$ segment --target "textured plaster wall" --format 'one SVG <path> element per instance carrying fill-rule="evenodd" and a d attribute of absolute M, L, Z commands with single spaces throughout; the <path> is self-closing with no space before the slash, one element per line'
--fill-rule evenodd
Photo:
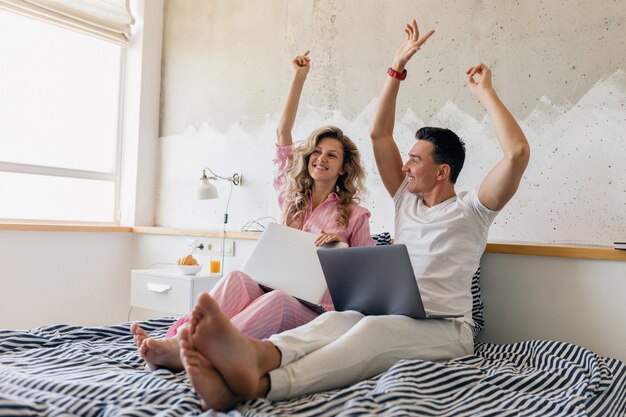
<path fill-rule="evenodd" d="M 437 32 L 408 66 L 409 75 L 399 94 L 396 135 L 402 153 L 411 148 L 414 130 L 426 124 L 452 128 L 467 141 L 468 157 L 457 189 L 476 187 L 500 155 L 492 125 L 465 85 L 465 69 L 482 60 L 493 68 L 495 88 L 524 128 L 534 153 L 519 193 L 498 217 L 491 231 L 491 241 L 546 243 L 579 243 L 605 245 L 626 238 L 626 150 L 623 145 L 626 128 L 626 4 L 622 1 L 482 1 L 282 0 L 250 1 L 238 0 L 166 0 L 165 5 L 161 123 L 162 158 L 157 214 L 158 225 L 220 228 L 226 198 L 215 201 L 192 201 L 192 190 L 203 166 L 208 166 L 223 176 L 238 172 L 244 175 L 244 186 L 233 191 L 229 229 L 236 229 L 253 218 L 279 215 L 272 187 L 272 155 L 276 123 L 292 76 L 290 60 L 296 54 L 310 49 L 313 66 L 305 87 L 294 137 L 303 138 L 315 127 L 331 123 L 340 126 L 360 145 L 368 171 L 369 196 L 365 204 L 372 212 L 372 231 L 393 229 L 393 208 L 378 179 L 370 148 L 368 132 L 378 94 L 394 51 L 403 40 L 403 24 L 415 15 L 424 29 L 434 27 Z M 224 196 L 228 196 L 227 184 L 219 184 Z"/>

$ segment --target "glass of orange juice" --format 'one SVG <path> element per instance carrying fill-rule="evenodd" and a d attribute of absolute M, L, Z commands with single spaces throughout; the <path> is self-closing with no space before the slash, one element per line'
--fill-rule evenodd
<path fill-rule="evenodd" d="M 217 259 L 211 259 L 210 262 L 210 273 L 214 275 L 219 275 L 221 271 L 221 261 Z"/>

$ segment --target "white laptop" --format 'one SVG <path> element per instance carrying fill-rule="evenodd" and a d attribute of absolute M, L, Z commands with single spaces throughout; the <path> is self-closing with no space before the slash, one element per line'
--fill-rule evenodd
<path fill-rule="evenodd" d="M 327 288 L 327 284 L 322 271 L 314 242 L 318 235 L 270 222 L 258 242 L 254 250 L 242 270 L 267 290 L 281 290 L 293 296 L 312 308 L 320 303 Z M 348 247 L 342 242 L 331 246 L 336 247 Z"/>

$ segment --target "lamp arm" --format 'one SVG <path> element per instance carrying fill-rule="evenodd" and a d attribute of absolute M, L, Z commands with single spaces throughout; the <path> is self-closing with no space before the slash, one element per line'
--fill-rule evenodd
<path fill-rule="evenodd" d="M 242 177 L 240 174 L 236 173 L 234 174 L 230 177 L 225 177 L 218 175 L 211 170 L 211 169 L 207 167 L 208 168 L 203 168 L 202 175 L 201 179 L 204 180 L 205 179 L 216 180 L 225 180 L 229 181 L 233 184 L 236 185 L 240 185 L 242 181 Z M 206 171 L 210 172 L 212 176 L 210 177 L 207 176 Z"/>

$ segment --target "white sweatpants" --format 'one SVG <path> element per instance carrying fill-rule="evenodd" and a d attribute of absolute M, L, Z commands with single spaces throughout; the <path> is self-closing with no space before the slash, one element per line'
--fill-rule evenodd
<path fill-rule="evenodd" d="M 306 394 L 344 387 L 376 375 L 389 369 L 393 364 L 402 359 L 419 359 L 433 361 L 447 360 L 473 353 L 473 338 L 471 326 L 460 320 L 438 319 L 417 320 L 402 316 L 366 316 L 354 311 L 324 313 L 308 324 L 268 338 L 282 353 L 281 366 L 269 373 L 271 388 L 268 394 L 269 400 L 284 400 Z"/>

